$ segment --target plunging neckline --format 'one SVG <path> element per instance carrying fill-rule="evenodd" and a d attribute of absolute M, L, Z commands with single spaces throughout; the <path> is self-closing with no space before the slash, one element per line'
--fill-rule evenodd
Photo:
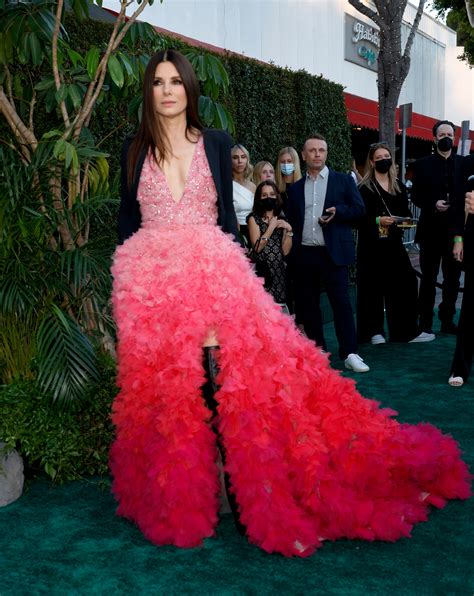
<path fill-rule="evenodd" d="M 165 173 L 161 167 L 158 167 L 163 177 L 165 185 L 172 200 L 175 205 L 180 204 L 183 199 L 188 185 L 188 181 L 195 162 L 196 153 L 198 149 L 198 145 L 201 143 L 202 135 L 200 135 L 195 145 L 192 157 L 185 179 L 185 181 L 182 192 L 179 199 L 175 199 Z"/>

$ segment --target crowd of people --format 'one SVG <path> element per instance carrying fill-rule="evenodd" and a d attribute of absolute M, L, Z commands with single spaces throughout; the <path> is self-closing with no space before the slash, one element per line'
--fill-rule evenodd
<path fill-rule="evenodd" d="M 238 530 L 266 552 L 303 557 L 311 555 L 324 541 L 342 538 L 392 541 L 409 535 L 414 524 L 425 520 L 431 506 L 443 507 L 448 499 L 469 498 L 471 477 L 454 439 L 429 424 L 399 424 L 393 417 L 393 411 L 359 395 L 354 383 L 329 367 L 318 303 L 322 281 L 333 306 L 340 353 L 351 370 L 369 369 L 357 353 L 357 337 L 348 292 L 347 268 L 356 260 L 352 226 L 366 215 L 365 203 L 351 176 L 327 168 L 327 142 L 317 133 L 305 141 L 301 154 L 306 166 L 306 177 L 301 177 L 297 152 L 286 146 L 278 157 L 274 183 L 268 164 L 262 166 L 257 186 L 252 180 L 249 153 L 222 131 L 203 128 L 198 116 L 199 85 L 190 62 L 176 50 L 164 50 L 151 57 L 144 74 L 143 115 L 136 135 L 123 144 L 119 221 L 120 241 L 113 258 L 113 309 L 117 325 L 118 393 L 111 413 L 116 434 L 109 456 L 119 514 L 135 522 L 151 542 L 191 548 L 215 534 L 219 509 L 219 453 L 223 465 L 226 490 Z M 306 338 L 268 292 L 284 292 L 282 280 L 264 290 L 240 245 L 244 236 L 256 258 L 275 268 L 289 259 L 294 291 L 296 320 L 306 331 Z M 467 260 L 473 251 L 459 219 L 457 258 Z M 368 193 L 376 182 L 387 195 L 398 187 L 375 177 L 367 182 Z M 395 213 L 376 214 L 382 228 L 396 226 Z M 467 363 L 470 348 L 459 335 L 459 361 Z M 404 197 L 390 197 L 387 207 L 405 206 Z M 471 304 L 460 315 L 472 324 Z M 394 255 L 400 238 L 393 233 Z M 474 212 L 474 196 L 468 206 Z"/>
<path fill-rule="evenodd" d="M 416 343 L 434 341 L 433 322 L 437 279 L 440 266 L 443 274 L 442 299 L 438 311 L 441 333 L 457 335 L 458 327 L 454 321 L 463 259 L 463 232 L 464 196 L 467 180 L 474 172 L 473 157 L 462 158 L 453 152 L 455 126 L 450 121 L 438 121 L 433 128 L 434 153 L 414 163 L 409 192 L 398 176 L 398 170 L 390 146 L 384 142 L 374 143 L 369 147 L 365 166 L 361 175 L 353 162 L 348 176 L 334 172 L 326 166 L 327 143 L 320 134 L 306 140 L 301 152 L 306 171 L 303 178 L 298 152 L 292 147 L 284 147 L 278 152 L 274 168 L 270 161 L 260 161 L 252 168 L 249 153 L 242 145 L 234 145 L 232 151 L 234 203 L 242 236 L 259 275 L 265 278 L 265 288 L 283 308 L 294 315 L 304 333 L 322 349 L 326 350 L 320 305 L 320 291 L 323 284 L 333 310 L 340 355 L 346 367 L 356 372 L 365 372 L 370 369 L 357 352 L 357 345 L 366 342 L 377 345 L 387 341 Z M 355 262 L 353 250 L 354 238 L 353 230 L 357 231 L 356 285 L 357 289 L 356 327 L 348 294 L 348 266 Z M 420 284 L 404 243 L 404 230 L 415 227 L 421 273 Z M 448 384 L 459 387 L 467 380 L 468 368 L 454 363 Z M 247 192 L 252 182 L 258 186 L 252 202 Z M 414 220 L 409 201 L 420 210 L 419 221 Z M 252 225 L 252 234 L 248 234 L 248 221 Z M 265 210 L 262 202 L 273 207 Z"/>

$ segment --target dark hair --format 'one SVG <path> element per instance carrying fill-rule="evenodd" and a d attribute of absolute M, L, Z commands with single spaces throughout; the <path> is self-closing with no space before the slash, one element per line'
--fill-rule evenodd
<path fill-rule="evenodd" d="M 437 132 L 440 126 L 444 125 L 448 125 L 453 128 L 453 133 L 455 133 L 456 129 L 455 125 L 450 121 L 446 120 L 442 120 L 435 123 L 432 130 L 434 138 L 435 137 L 437 136 Z"/>
<path fill-rule="evenodd" d="M 264 186 L 268 186 L 272 187 L 276 194 L 277 206 L 274 210 L 274 214 L 278 216 L 282 209 L 283 203 L 280 194 L 279 190 L 275 182 L 271 180 L 265 180 L 258 184 L 255 192 L 252 213 L 261 217 L 265 214 L 266 210 L 262 207 L 261 202 L 261 198 L 262 190 Z"/>
<path fill-rule="evenodd" d="M 200 94 L 199 84 L 192 66 L 188 59 L 176 50 L 169 49 L 160 51 L 151 57 L 145 70 L 143 84 L 143 99 L 142 118 L 136 135 L 131 144 L 128 156 L 127 172 L 129 186 L 132 185 L 136 167 L 140 156 L 143 152 L 150 152 L 157 163 L 161 165 L 170 152 L 169 141 L 155 110 L 153 89 L 156 69 L 159 64 L 167 61 L 173 64 L 181 77 L 187 98 L 186 119 L 187 119 L 186 136 L 190 141 L 189 133 L 194 129 L 200 131 L 203 127 L 199 119 L 198 110 L 198 102 Z M 158 153 L 158 160 L 155 154 Z"/>

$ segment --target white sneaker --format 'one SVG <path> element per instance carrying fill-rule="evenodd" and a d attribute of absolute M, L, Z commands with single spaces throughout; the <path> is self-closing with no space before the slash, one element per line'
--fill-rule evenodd
<path fill-rule="evenodd" d="M 353 353 L 348 355 L 344 362 L 346 368 L 355 372 L 366 372 L 370 370 L 369 366 L 366 365 L 363 360 L 358 354 Z"/>
<path fill-rule="evenodd" d="M 420 334 L 413 339 L 408 342 L 409 343 L 413 343 L 428 342 L 433 341 L 436 337 L 434 333 L 421 332 Z"/>
<path fill-rule="evenodd" d="M 377 335 L 372 336 L 371 340 L 371 344 L 374 345 L 385 344 L 386 342 L 386 341 L 383 335 L 379 334 L 375 334 Z"/>

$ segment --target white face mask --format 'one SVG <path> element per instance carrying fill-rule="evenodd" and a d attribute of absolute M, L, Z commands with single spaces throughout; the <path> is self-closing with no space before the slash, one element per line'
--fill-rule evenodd
<path fill-rule="evenodd" d="M 280 166 L 280 170 L 283 175 L 288 176 L 294 173 L 295 169 L 295 165 L 292 163 L 281 163 Z"/>

